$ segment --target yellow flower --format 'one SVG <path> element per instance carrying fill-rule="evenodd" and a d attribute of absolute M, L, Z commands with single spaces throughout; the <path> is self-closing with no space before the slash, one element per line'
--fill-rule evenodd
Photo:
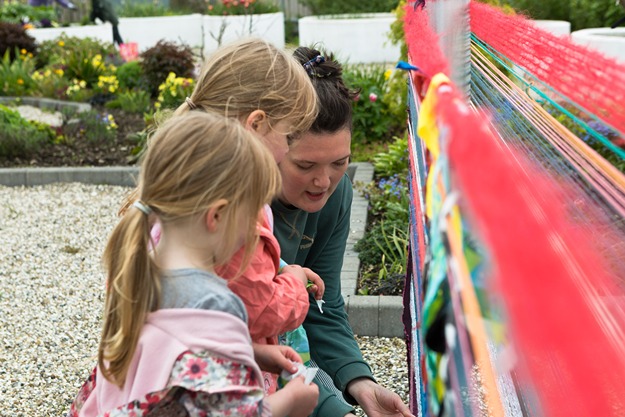
<path fill-rule="evenodd" d="M 65 45 L 64 41 L 60 40 L 58 43 L 58 46 L 63 47 Z"/>
<path fill-rule="evenodd" d="M 20 53 L 23 55 L 27 54 L 27 50 L 26 49 L 22 49 L 21 48 Z"/>
<path fill-rule="evenodd" d="M 161 107 L 161 103 L 157 101 L 157 102 L 154 103 L 154 105 L 155 109 L 159 109 Z"/>
<path fill-rule="evenodd" d="M 17 82 L 19 85 L 23 85 L 24 83 L 23 79 L 19 78 L 18 78 Z"/>
<path fill-rule="evenodd" d="M 393 72 L 393 70 L 391 69 L 389 69 L 384 72 L 384 76 L 385 80 L 388 80 L 392 74 Z"/>
<path fill-rule="evenodd" d="M 54 73 L 60 76 L 63 76 L 64 75 L 64 71 L 61 69 L 57 69 L 53 72 L 56 72 Z"/>

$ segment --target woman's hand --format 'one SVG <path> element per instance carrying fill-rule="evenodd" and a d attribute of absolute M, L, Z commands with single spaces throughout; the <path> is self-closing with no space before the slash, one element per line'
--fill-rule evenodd
<path fill-rule="evenodd" d="M 298 371 L 294 363 L 302 363 L 302 359 L 296 351 L 289 346 L 277 345 L 266 345 L 255 343 L 253 343 L 254 357 L 257 363 L 262 370 L 270 373 L 279 374 L 282 370 L 286 370 L 292 374 Z"/>
<path fill-rule="evenodd" d="M 347 390 L 355 399 L 369 417 L 382 417 L 386 416 L 399 417 L 415 417 L 397 394 L 379 385 L 373 381 L 367 378 L 360 378 L 352 381 L 348 384 Z"/>
<path fill-rule="evenodd" d="M 321 300 L 325 291 L 325 284 L 319 275 L 314 272 L 309 268 L 304 267 L 303 270 L 307 278 L 308 283 L 307 288 L 308 292 L 314 294 L 314 298 L 317 300 Z"/>

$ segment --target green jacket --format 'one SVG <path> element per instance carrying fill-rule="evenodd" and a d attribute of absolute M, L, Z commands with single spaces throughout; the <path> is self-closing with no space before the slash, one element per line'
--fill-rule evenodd
<path fill-rule="evenodd" d="M 349 177 L 345 175 L 322 210 L 315 213 L 308 213 L 299 209 L 287 207 L 278 201 L 274 201 L 271 206 L 274 217 L 274 233 L 280 243 L 282 259 L 288 263 L 310 268 L 324 280 L 325 287 L 323 314 L 319 311 L 313 297 L 309 297 L 311 307 L 304 322 L 304 327 L 308 335 L 312 359 L 328 374 L 349 403 L 356 404 L 355 400 L 345 390 L 348 383 L 358 377 L 373 378 L 369 365 L 364 361 L 348 321 L 341 292 L 341 272 L 346 243 L 350 228 L 350 214 L 353 195 L 352 187 Z M 314 417 L 341 417 L 354 410 L 341 401 L 319 383 L 320 389 L 319 403 L 313 414 Z"/>

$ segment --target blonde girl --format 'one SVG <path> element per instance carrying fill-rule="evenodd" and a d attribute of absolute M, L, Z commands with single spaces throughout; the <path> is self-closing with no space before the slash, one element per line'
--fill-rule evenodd
<path fill-rule="evenodd" d="M 72 405 L 69 416 L 123 415 L 169 415 L 223 412 L 244 416 L 307 416 L 314 407 L 318 393 L 316 385 L 305 385 L 301 377 L 270 398 L 264 398 L 261 373 L 255 359 L 267 366 L 277 366 L 294 359 L 295 353 L 282 349 L 253 351 L 246 322 L 247 314 L 242 301 L 227 288 L 224 280 L 215 274 L 215 266 L 225 262 L 242 247 L 245 266 L 257 243 L 256 222 L 259 211 L 279 190 L 280 178 L 274 159 L 264 146 L 239 123 L 211 113 L 192 112 L 169 119 L 153 137 L 141 164 L 137 199 L 112 232 L 104 253 L 104 265 L 107 271 L 107 287 L 103 328 L 98 354 L 98 365 Z M 163 236 L 158 246 L 151 250 L 150 228 L 154 218 L 162 225 Z"/>
<path fill-rule="evenodd" d="M 192 94 L 175 110 L 174 115 L 201 112 L 214 112 L 237 120 L 263 142 L 271 152 L 276 163 L 280 163 L 289 149 L 287 137 L 309 129 L 317 115 L 317 95 L 304 68 L 288 53 L 263 40 L 251 38 L 239 40 L 221 47 L 207 58 Z M 323 296 L 324 284 L 320 277 L 307 268 L 291 264 L 280 269 L 280 247 L 273 234 L 271 210 L 268 205 L 258 223 L 257 232 L 260 239 L 247 268 L 242 268 L 243 252 L 239 251 L 229 262 L 218 269 L 218 273 L 229 280 L 228 286 L 243 299 L 249 315 L 249 328 L 253 341 L 260 344 L 273 345 L 278 344 L 278 335 L 302 325 L 309 308 L 309 298 L 306 286 L 309 279 L 313 284 L 309 289 L 318 300 Z M 276 375 L 265 374 L 265 385 L 268 393 L 276 390 Z M 160 239 L 160 226 L 156 224 L 153 233 L 155 243 Z"/>

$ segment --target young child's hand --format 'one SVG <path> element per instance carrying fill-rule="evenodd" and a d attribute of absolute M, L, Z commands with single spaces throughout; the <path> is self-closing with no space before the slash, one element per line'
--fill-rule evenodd
<path fill-rule="evenodd" d="M 290 264 L 282 267 L 280 272 L 283 273 L 289 273 L 295 276 L 305 285 L 307 284 L 307 277 L 306 273 L 303 269 L 308 269 L 295 264 Z"/>
<path fill-rule="evenodd" d="M 292 399 L 293 406 L 288 414 L 289 417 L 306 417 L 312 414 L 313 411 L 317 404 L 319 395 L 319 388 L 315 383 L 305 384 L 303 376 L 298 376 L 292 380 L 283 388 L 279 391 L 286 391 Z"/>
<path fill-rule="evenodd" d="M 306 275 L 308 283 L 307 288 L 308 292 L 314 294 L 314 298 L 317 300 L 321 300 L 325 291 L 325 286 L 324 282 L 319 275 L 314 272 L 308 268 L 302 268 Z"/>
<path fill-rule="evenodd" d="M 255 343 L 253 343 L 254 357 L 256 362 L 263 371 L 278 374 L 284 369 L 291 373 L 291 374 L 297 372 L 297 368 L 294 363 L 302 363 L 302 359 L 296 351 L 289 346 L 277 345 L 266 345 Z"/>

